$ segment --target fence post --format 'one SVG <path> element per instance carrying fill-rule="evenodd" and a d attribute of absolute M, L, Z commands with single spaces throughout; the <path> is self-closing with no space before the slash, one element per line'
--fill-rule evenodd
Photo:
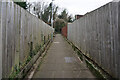
<path fill-rule="evenodd" d="M 2 79 L 2 30 L 1 17 L 1 8 L 2 2 L 0 2 L 0 80 Z"/>

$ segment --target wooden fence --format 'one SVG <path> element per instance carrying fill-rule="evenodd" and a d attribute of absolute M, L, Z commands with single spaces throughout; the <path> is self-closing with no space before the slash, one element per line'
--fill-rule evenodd
<path fill-rule="evenodd" d="M 88 13 L 81 18 L 73 22 L 72 24 L 68 24 L 68 39 L 78 48 L 87 56 L 93 60 L 106 71 L 111 75 L 116 78 L 119 78 L 120 80 L 120 2 L 119 0 L 115 2 L 115 1 L 109 3 L 89 13 Z"/>
<path fill-rule="evenodd" d="M 28 12 L 21 8 L 17 5 L 12 2 L 0 2 L 0 79 L 2 75 L 3 79 L 4 78 L 8 77 L 11 72 L 17 67 L 20 67 L 27 59 L 30 55 L 31 47 L 33 51 L 39 44 L 41 46 L 46 42 L 52 38 L 52 33 L 53 35 L 54 30 L 53 28 L 49 26 L 45 23 Z"/>
<path fill-rule="evenodd" d="M 0 4 L 0 80 L 2 77 L 2 44 L 1 46 L 2 42 L 2 33 L 1 20 L 1 1 Z"/>

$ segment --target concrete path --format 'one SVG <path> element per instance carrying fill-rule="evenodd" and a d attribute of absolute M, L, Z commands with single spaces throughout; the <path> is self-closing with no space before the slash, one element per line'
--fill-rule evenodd
<path fill-rule="evenodd" d="M 75 54 L 71 46 L 71 45 L 68 44 L 63 37 L 59 34 L 57 34 L 52 44 L 47 53 L 47 54 L 44 59 L 42 63 L 35 73 L 33 77 L 34 78 L 95 78 L 89 70 L 85 65 L 85 64 L 81 62 Z"/>

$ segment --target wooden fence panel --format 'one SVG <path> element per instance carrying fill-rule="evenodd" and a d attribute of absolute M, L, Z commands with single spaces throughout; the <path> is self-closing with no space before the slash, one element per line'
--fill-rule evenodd
<path fill-rule="evenodd" d="M 82 17 L 71 24 L 68 24 L 68 35 L 67 35 L 69 40 L 77 47 L 87 56 L 93 60 L 106 71 L 114 77 L 119 78 L 120 74 L 120 64 L 119 60 L 120 56 L 120 37 L 119 27 L 120 27 L 120 8 L 120 1 L 113 1 L 109 3 L 89 13 L 88 13 Z"/>
<path fill-rule="evenodd" d="M 2 75 L 2 78 L 8 78 L 11 73 L 16 67 L 19 68 L 27 59 L 30 55 L 31 41 L 33 44 L 33 48 L 34 50 L 36 46 L 44 44 L 43 43 L 44 36 L 46 39 L 44 40 L 48 41 L 48 35 L 54 34 L 52 33 L 54 32 L 53 28 L 52 28 L 36 17 L 31 14 L 27 11 L 24 10 L 24 9 L 12 2 L 0 2 L 0 80 Z M 52 39 L 52 35 L 49 39 L 49 40 Z M 43 36 L 43 37 L 40 36 L 44 35 Z"/>

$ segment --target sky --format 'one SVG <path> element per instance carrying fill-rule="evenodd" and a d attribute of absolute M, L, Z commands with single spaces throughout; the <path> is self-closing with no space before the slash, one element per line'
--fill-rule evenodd
<path fill-rule="evenodd" d="M 109 2 L 113 1 L 111 0 L 54 0 L 54 4 L 58 5 L 61 9 L 66 8 L 68 10 L 69 14 L 74 14 L 72 15 L 78 14 L 83 15 L 88 12 L 92 11 L 108 3 Z M 52 0 L 44 0 L 50 3 Z"/>
<path fill-rule="evenodd" d="M 65 8 L 66 10 L 67 8 L 68 13 L 73 15 L 80 14 L 78 15 L 82 15 L 86 14 L 86 13 L 94 10 L 110 2 L 114 0 L 54 0 L 54 4 L 58 5 L 60 8 L 59 10 L 61 10 Z M 42 0 L 42 1 L 50 3 L 52 0 Z M 35 0 L 30 0 L 33 1 L 37 1 Z M 41 0 L 36 0 L 39 1 Z"/>

